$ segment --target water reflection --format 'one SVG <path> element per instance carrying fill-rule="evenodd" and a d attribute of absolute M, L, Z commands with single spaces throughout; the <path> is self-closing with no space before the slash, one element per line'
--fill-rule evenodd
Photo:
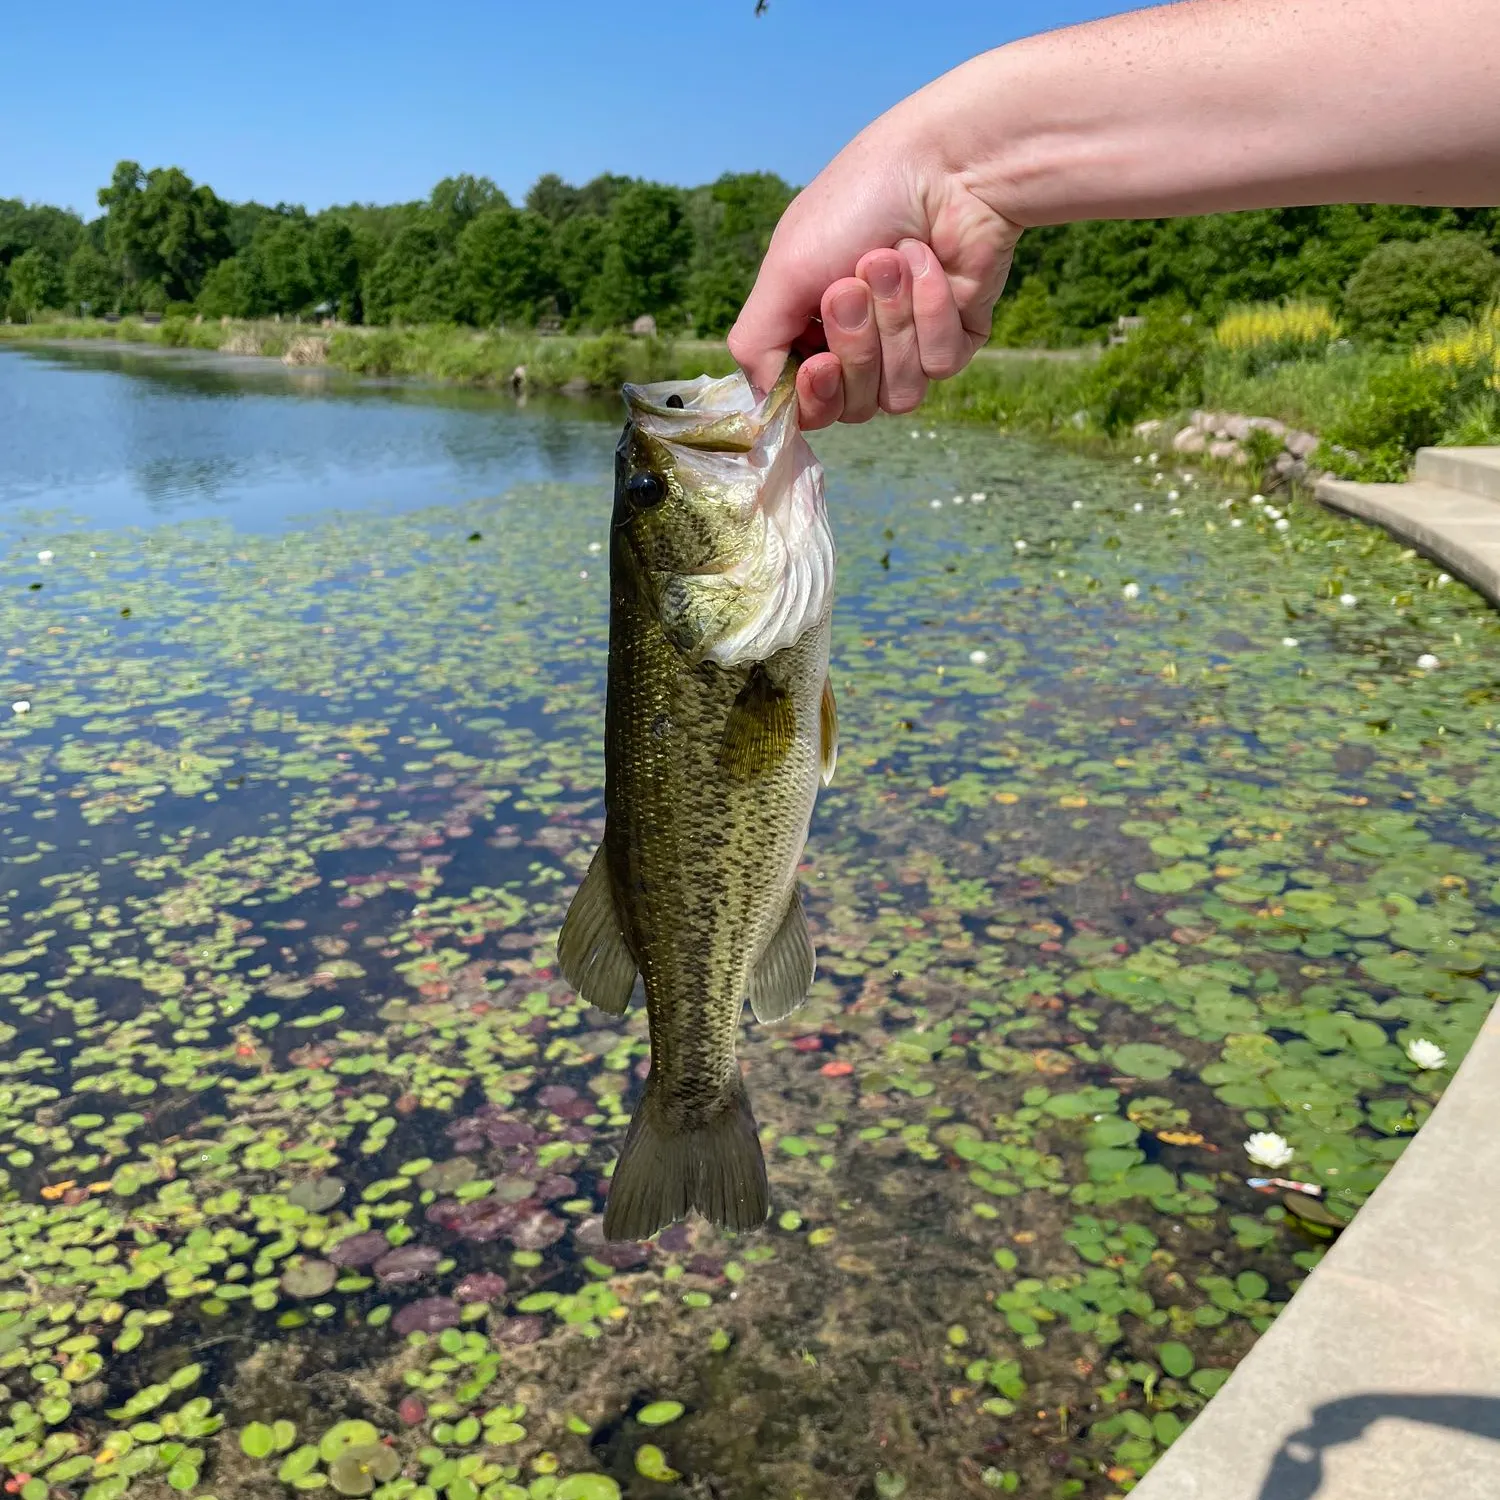
<path fill-rule="evenodd" d="M 507 394 L 358 380 L 327 370 L 283 369 L 269 362 L 198 354 L 112 348 L 0 349 L 0 426 L 7 436 L 0 471 L 0 508 L 45 507 L 122 525 L 225 514 L 241 529 L 278 529 L 294 516 L 335 507 L 395 511 L 502 490 L 521 480 L 608 480 L 610 443 L 596 418 L 613 403 L 532 399 L 524 413 Z"/>

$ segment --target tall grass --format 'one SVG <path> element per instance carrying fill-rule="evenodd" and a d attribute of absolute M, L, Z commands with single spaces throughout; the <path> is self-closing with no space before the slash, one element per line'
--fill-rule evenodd
<path fill-rule="evenodd" d="M 1222 318 L 1214 329 L 1214 340 L 1219 348 L 1254 365 L 1319 355 L 1338 337 L 1339 327 L 1327 305 L 1321 302 L 1303 300 L 1283 303 L 1262 303 L 1233 309 Z"/>

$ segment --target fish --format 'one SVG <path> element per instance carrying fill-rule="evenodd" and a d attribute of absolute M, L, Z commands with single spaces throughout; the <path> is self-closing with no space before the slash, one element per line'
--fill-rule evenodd
<path fill-rule="evenodd" d="M 624 386 L 627 420 L 617 446 L 610 540 L 609 650 L 604 726 L 606 829 L 559 931 L 559 971 L 585 1001 L 612 1015 L 624 1015 L 641 981 L 649 1024 L 651 1065 L 610 1182 L 603 1225 L 605 1239 L 641 1240 L 693 1211 L 730 1230 L 756 1229 L 769 1217 L 769 1186 L 756 1123 L 734 1047 L 746 1001 L 758 1023 L 779 1022 L 804 1004 L 817 963 L 797 879 L 818 789 L 833 778 L 839 730 L 828 666 L 836 552 L 825 504 L 823 470 L 799 429 L 792 368 L 759 401 L 743 375 Z"/>

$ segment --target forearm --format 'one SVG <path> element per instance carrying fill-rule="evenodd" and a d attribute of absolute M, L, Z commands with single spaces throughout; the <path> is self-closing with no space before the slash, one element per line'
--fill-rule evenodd
<path fill-rule="evenodd" d="M 1187 0 L 1037 37 L 977 57 L 897 107 L 892 116 L 916 111 L 946 168 L 961 175 L 975 195 L 1015 224 L 1031 226 L 1091 218 L 1150 217 L 1346 201 L 1397 202 L 1458 206 L 1500 203 L 1500 4 L 1495 0 Z"/>

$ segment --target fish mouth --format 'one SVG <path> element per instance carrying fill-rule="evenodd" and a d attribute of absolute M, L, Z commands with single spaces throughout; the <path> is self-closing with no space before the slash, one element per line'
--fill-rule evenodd
<path fill-rule="evenodd" d="M 789 402 L 795 402 L 797 361 L 790 357 L 779 379 L 764 399 L 758 403 L 743 372 L 720 378 L 701 376 L 693 380 L 656 382 L 644 385 L 626 384 L 621 388 L 629 418 L 643 433 L 666 443 L 706 453 L 743 454 L 753 452 L 760 439 L 777 424 Z"/>

